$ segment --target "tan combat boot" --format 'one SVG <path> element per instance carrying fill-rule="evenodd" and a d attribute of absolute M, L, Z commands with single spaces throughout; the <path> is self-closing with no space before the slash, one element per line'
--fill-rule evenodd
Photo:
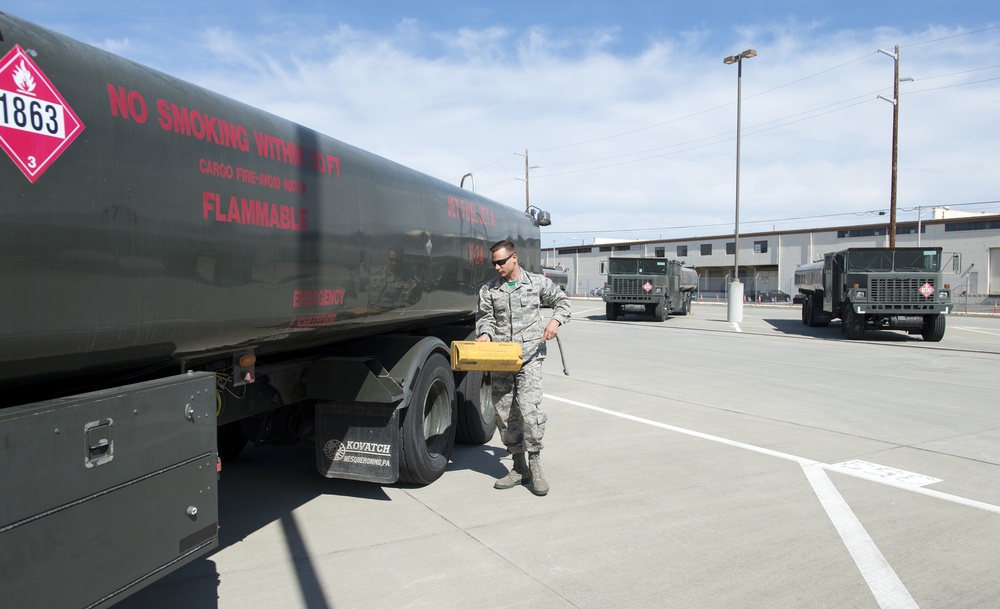
<path fill-rule="evenodd" d="M 538 496 L 543 496 L 547 494 L 549 490 L 549 485 L 543 475 L 540 464 L 540 453 L 529 453 L 529 465 L 531 488 L 531 492 Z"/>
<path fill-rule="evenodd" d="M 527 483 L 529 476 L 528 466 L 526 462 L 524 453 L 516 453 L 512 455 L 514 464 L 510 472 L 504 477 L 497 480 L 494 485 L 494 489 L 509 489 Z"/>

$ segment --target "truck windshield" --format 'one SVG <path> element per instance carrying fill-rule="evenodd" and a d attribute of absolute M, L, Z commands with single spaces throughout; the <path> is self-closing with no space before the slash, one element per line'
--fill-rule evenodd
<path fill-rule="evenodd" d="M 897 271 L 925 271 L 938 272 L 940 264 L 940 258 L 938 250 L 896 250 L 895 255 L 894 269 Z"/>
<path fill-rule="evenodd" d="M 621 274 L 634 275 L 638 274 L 647 275 L 667 275 L 668 265 L 665 260 L 647 259 L 615 259 L 613 258 L 609 260 L 609 274 Z"/>
<path fill-rule="evenodd" d="M 940 265 L 940 254 L 939 250 L 911 249 L 897 249 L 899 250 L 852 251 L 848 253 L 847 268 L 848 272 L 858 272 L 921 271 L 938 272 Z"/>
<path fill-rule="evenodd" d="M 847 272 L 886 272 L 892 270 L 892 252 L 888 250 L 880 250 L 878 251 L 851 251 L 848 253 L 847 266 Z"/>

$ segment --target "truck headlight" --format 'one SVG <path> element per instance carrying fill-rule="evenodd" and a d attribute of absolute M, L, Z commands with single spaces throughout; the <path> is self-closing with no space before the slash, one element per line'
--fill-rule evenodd
<path fill-rule="evenodd" d="M 857 300 L 865 300 L 867 299 L 866 290 L 860 289 L 854 291 L 854 299 Z"/>
<path fill-rule="evenodd" d="M 938 291 L 938 298 L 942 300 L 945 300 L 950 299 L 950 290 L 945 290 L 943 289 Z"/>

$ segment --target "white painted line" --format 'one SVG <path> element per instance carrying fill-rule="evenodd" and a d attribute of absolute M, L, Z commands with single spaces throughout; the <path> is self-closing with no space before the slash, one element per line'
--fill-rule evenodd
<path fill-rule="evenodd" d="M 545 398 L 584 408 L 651 426 L 798 463 L 866 582 L 882 609 L 919 609 L 916 603 L 827 475 L 825 469 L 832 466 L 789 454 L 679 427 L 543 393 Z M 871 475 L 858 469 L 853 471 L 867 476 Z M 911 485 L 906 485 L 910 489 L 927 490 Z"/>
<path fill-rule="evenodd" d="M 838 468 L 832 465 L 820 463 L 813 460 L 712 435 L 670 425 L 556 396 L 544 394 L 545 398 L 588 409 L 659 428 L 770 456 L 798 463 L 803 466 L 817 464 L 828 470 L 934 498 L 985 511 L 1000 514 L 1000 506 L 908 484 L 858 471 Z"/>
<path fill-rule="evenodd" d="M 547 394 L 542 394 L 545 398 L 588 409 L 651 426 L 739 448 L 807 465 L 816 464 L 817 462 L 785 453 L 751 445 L 732 440 L 666 424 L 584 403 Z"/>
<path fill-rule="evenodd" d="M 893 569 L 827 475 L 822 466 L 817 464 L 802 466 L 805 475 L 878 603 L 882 609 L 916 609 L 918 606 Z"/>
<path fill-rule="evenodd" d="M 943 481 L 940 479 L 887 466 L 880 465 L 862 460 L 853 460 L 835 464 L 828 467 L 829 471 L 840 471 L 846 473 L 860 472 L 870 477 L 890 480 L 903 485 L 911 485 L 921 487 Z"/>
<path fill-rule="evenodd" d="M 742 332 L 741 328 L 737 322 L 732 322 L 734 328 L 737 333 L 741 333 Z"/>

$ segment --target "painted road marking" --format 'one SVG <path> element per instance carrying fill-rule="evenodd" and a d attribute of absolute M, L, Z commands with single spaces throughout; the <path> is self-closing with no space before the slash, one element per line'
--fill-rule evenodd
<path fill-rule="evenodd" d="M 656 427 L 699 438 L 795 462 L 801 465 L 809 465 L 818 463 L 813 460 L 773 450 L 666 424 L 555 396 L 544 394 L 545 398 L 585 408 Z M 832 465 L 819 463 L 825 469 L 839 473 L 897 488 L 961 505 L 993 513 L 1000 514 L 1000 506 L 904 483 L 893 479 L 876 476 L 859 470 L 839 469 Z"/>
<path fill-rule="evenodd" d="M 907 484 L 921 487 L 943 481 L 939 479 L 891 467 L 881 465 L 861 460 L 852 460 L 828 466 L 831 471 L 839 471 L 862 472 L 872 477 L 890 479 L 902 484 Z"/>
<path fill-rule="evenodd" d="M 956 503 L 962 505 L 1000 514 L 1000 506 L 985 503 L 932 490 L 910 483 L 907 477 L 881 475 L 885 470 L 871 471 L 867 468 L 825 464 L 810 459 L 667 424 L 572 400 L 544 394 L 545 398 L 678 433 L 798 463 L 825 510 L 878 603 L 883 609 L 894 608 L 909 609 L 918 607 L 914 600 L 827 475 L 828 470 Z"/>
<path fill-rule="evenodd" d="M 881 608 L 886 609 L 916 609 L 918 606 L 893 569 L 830 479 L 820 463 L 801 467 L 815 493 Z"/>

